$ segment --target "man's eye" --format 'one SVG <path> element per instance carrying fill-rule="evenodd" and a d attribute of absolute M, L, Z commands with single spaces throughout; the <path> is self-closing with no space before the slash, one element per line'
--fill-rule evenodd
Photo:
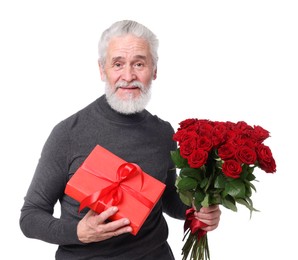
<path fill-rule="evenodd" d="M 143 67 L 143 63 L 136 63 L 135 66 L 139 68 L 142 67 Z"/>
<path fill-rule="evenodd" d="M 118 70 L 122 68 L 122 64 L 120 63 L 114 63 L 113 65 L 114 69 Z"/>

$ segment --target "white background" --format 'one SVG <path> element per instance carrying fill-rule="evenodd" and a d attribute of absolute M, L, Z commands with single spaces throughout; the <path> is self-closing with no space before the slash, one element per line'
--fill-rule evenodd
<path fill-rule="evenodd" d="M 85 106 L 102 94 L 104 87 L 99 76 L 97 64 L 97 43 L 101 32 L 117 20 L 132 19 L 139 21 L 156 33 L 160 41 L 158 77 L 153 86 L 153 97 L 148 109 L 162 118 L 171 122 L 175 130 L 181 120 L 191 117 L 236 121 L 243 120 L 250 124 L 260 125 L 271 132 L 271 137 L 264 143 L 270 146 L 277 163 L 277 170 L 275 174 L 256 173 L 259 182 L 255 183 L 258 192 L 253 195 L 254 206 L 261 211 L 249 219 L 249 211 L 240 206 L 237 214 L 222 208 L 220 227 L 208 234 L 212 260 L 227 260 L 298 259 L 297 246 L 297 157 L 297 121 L 298 23 L 298 10 L 296 1 L 255 0 L 245 1 L 238 0 L 202 1 L 195 0 L 181 1 L 150 1 L 116 0 L 110 1 L 46 0 L 7 0 L 0 1 L 0 53 L 1 173 L 1 254 L 10 259 L 53 259 L 56 246 L 23 237 L 18 222 L 23 200 L 37 163 L 41 149 L 53 126 L 61 120 Z M 167 218 L 170 229 L 169 241 L 178 260 L 180 256 L 183 222 Z"/>

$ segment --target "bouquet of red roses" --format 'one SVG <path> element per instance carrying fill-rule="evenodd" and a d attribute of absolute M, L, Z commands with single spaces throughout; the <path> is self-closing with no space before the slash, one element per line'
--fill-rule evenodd
<path fill-rule="evenodd" d="M 251 183 L 256 179 L 253 173 L 256 166 L 267 173 L 274 173 L 276 170 L 276 164 L 269 147 L 263 144 L 264 140 L 270 136 L 268 131 L 260 126 L 251 126 L 242 120 L 237 123 L 194 119 L 187 119 L 179 123 L 180 126 L 172 138 L 178 143 L 178 149 L 171 152 L 172 159 L 176 166 L 180 171 L 176 183 L 177 191 L 183 203 L 189 206 L 195 206 L 195 208 L 206 207 L 210 205 L 219 204 L 233 211 L 237 211 L 237 203 L 243 205 L 249 209 L 251 214 L 256 210 L 251 199 L 252 190 L 256 191 L 255 186 Z M 193 217 L 194 208 L 190 208 L 186 213 L 186 219 L 184 227 L 185 234 L 183 240 L 187 239 L 182 249 L 183 260 L 187 259 L 190 253 L 190 259 L 201 260 L 206 259 L 210 259 L 207 236 L 207 233 L 201 229 L 204 225 Z"/>

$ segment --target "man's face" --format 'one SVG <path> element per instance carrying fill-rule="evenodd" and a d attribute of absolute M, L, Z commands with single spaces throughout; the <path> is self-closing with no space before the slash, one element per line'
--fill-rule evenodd
<path fill-rule="evenodd" d="M 117 106 L 122 106 L 125 102 L 132 103 L 144 103 L 142 109 L 138 107 L 135 112 L 134 109 L 128 109 L 128 111 L 120 111 L 118 112 L 131 113 L 137 112 L 143 109 L 147 102 L 152 80 L 156 79 L 156 71 L 154 68 L 148 43 L 143 39 L 130 35 L 112 38 L 109 43 L 107 50 L 106 61 L 103 69 L 100 65 L 101 79 L 106 82 L 106 92 L 109 103 L 113 102 Z M 143 98 L 147 100 L 143 102 Z"/>

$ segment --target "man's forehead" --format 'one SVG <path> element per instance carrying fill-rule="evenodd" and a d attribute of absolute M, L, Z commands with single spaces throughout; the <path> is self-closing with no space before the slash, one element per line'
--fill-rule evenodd
<path fill-rule="evenodd" d="M 147 56 L 145 55 L 140 55 L 138 54 L 131 57 L 132 58 L 136 60 L 146 60 L 147 58 Z M 124 59 L 127 57 L 121 56 L 120 55 L 118 56 L 111 57 L 112 59 L 112 61 L 119 61 Z"/>
<path fill-rule="evenodd" d="M 147 41 L 145 39 L 141 38 L 131 35 L 125 35 L 127 36 L 116 37 L 112 38 L 109 42 L 108 47 L 108 51 L 111 52 L 117 52 L 138 53 L 136 52 L 142 53 L 139 55 L 143 55 L 142 52 L 144 52 L 145 53 L 149 51 L 149 45 Z"/>

